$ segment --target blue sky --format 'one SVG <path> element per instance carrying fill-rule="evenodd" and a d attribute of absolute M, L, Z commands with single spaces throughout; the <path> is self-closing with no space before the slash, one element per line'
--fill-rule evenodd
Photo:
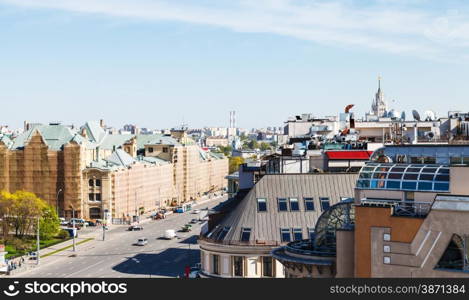
<path fill-rule="evenodd" d="M 469 2 L 462 0 L 437 1 L 427 0 L 334 0 L 330 1 L 304 0 L 180 0 L 176 1 L 138 0 L 0 0 L 0 97 L 2 101 L 2 123 L 18 128 L 24 120 L 41 122 L 56 121 L 79 124 L 87 120 L 104 118 L 108 124 L 118 127 L 127 123 L 136 123 L 141 127 L 164 128 L 176 126 L 184 120 L 190 127 L 228 126 L 229 110 L 236 110 L 240 128 L 279 126 L 288 116 L 308 112 L 317 115 L 335 115 L 351 102 L 356 105 L 355 111 L 360 115 L 369 110 L 377 85 L 377 75 L 383 76 L 382 86 L 391 106 L 399 110 L 434 110 L 441 116 L 449 110 L 469 110 Z"/>

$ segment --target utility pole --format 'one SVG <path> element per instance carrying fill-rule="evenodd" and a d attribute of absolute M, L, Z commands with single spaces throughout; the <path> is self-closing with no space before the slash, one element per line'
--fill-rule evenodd
<path fill-rule="evenodd" d="M 40 249 L 40 218 L 38 215 L 37 224 L 37 245 L 36 260 L 37 260 L 36 264 L 39 265 L 39 261 L 40 257 L 39 253 Z"/>

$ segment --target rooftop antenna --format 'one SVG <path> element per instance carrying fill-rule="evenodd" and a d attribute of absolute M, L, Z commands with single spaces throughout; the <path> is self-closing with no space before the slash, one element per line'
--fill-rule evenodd
<path fill-rule="evenodd" d="M 414 120 L 419 121 L 421 121 L 421 119 L 420 115 L 416 110 L 412 110 L 412 114 L 414 118 Z"/>

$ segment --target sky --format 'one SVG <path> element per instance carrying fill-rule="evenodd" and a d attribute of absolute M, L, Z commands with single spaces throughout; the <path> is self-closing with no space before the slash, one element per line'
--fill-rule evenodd
<path fill-rule="evenodd" d="M 107 124 L 117 127 L 130 123 L 149 128 L 170 128 L 186 122 L 191 128 L 207 126 L 228 126 L 230 110 L 236 110 L 238 127 L 246 128 L 280 126 L 290 116 L 308 112 L 316 116 L 337 115 L 347 104 L 355 104 L 354 110 L 359 117 L 369 110 L 377 87 L 377 76 L 382 76 L 382 88 L 391 108 L 409 113 L 413 108 L 421 112 L 432 109 L 440 116 L 445 116 L 448 110 L 469 111 L 469 1 L 463 0 L 224 0 L 0 0 L 0 124 L 21 127 L 24 120 L 35 122 L 61 121 L 66 124 L 82 125 L 86 120 L 104 119 Z"/>

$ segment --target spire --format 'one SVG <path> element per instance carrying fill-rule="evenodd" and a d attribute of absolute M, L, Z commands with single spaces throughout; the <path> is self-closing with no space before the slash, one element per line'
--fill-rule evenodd
<path fill-rule="evenodd" d="M 381 82 L 382 78 L 379 74 L 378 79 L 378 91 L 382 90 L 381 89 Z"/>

